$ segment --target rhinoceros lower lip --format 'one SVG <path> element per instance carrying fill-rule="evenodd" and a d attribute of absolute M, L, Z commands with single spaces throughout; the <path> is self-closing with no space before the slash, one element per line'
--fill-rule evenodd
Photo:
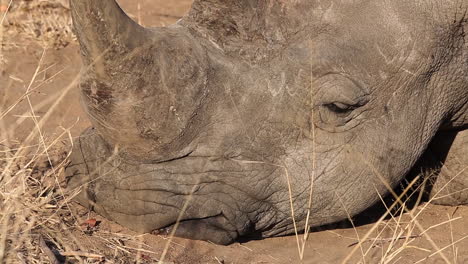
<path fill-rule="evenodd" d="M 204 240 L 209 240 L 218 244 L 228 244 L 234 242 L 239 237 L 239 233 L 232 226 L 224 215 L 221 213 L 216 215 L 202 218 L 189 218 L 175 222 L 162 228 L 154 230 L 151 233 L 156 235 L 184 237 L 186 238 Z"/>
<path fill-rule="evenodd" d="M 189 218 L 177 220 L 163 227 L 156 229 L 151 232 L 152 234 L 169 235 L 173 232 L 177 231 L 177 228 L 182 224 L 194 221 L 205 221 L 209 219 L 214 219 L 220 216 L 222 216 L 222 214 L 216 214 L 216 215 L 204 217 L 196 218 Z M 174 230 L 175 227 L 175 231 Z"/>

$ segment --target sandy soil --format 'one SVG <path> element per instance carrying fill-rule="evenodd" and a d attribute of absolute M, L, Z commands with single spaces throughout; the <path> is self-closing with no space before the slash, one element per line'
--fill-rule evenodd
<path fill-rule="evenodd" d="M 373 221 L 353 228 L 348 224 L 322 231 L 317 231 L 310 234 L 306 243 L 303 263 L 341 263 L 357 247 L 348 263 L 417 263 L 445 263 L 440 253 L 444 254 L 451 263 L 468 263 L 468 231 L 468 207 L 447 207 L 424 204 L 415 209 L 414 217 L 407 213 L 399 215 L 377 224 Z M 16 143 L 21 143 L 35 126 L 27 100 L 21 98 L 28 90 L 32 92 L 30 98 L 38 119 L 48 118 L 42 130 L 44 138 L 51 139 L 68 130 L 72 137 L 76 137 L 90 124 L 80 105 L 76 81 L 81 65 L 77 43 L 73 41 L 57 49 L 51 48 L 44 50 L 40 43 L 31 38 L 10 39 L 16 44 L 4 48 L 3 54 L 6 61 L 0 69 L 0 101 L 4 107 L 17 103 L 16 107 L 1 121 L 8 126 L 15 123 L 16 130 L 9 132 Z M 175 263 L 300 263 L 296 236 L 291 236 L 238 243 L 228 246 L 220 246 L 205 242 L 174 238 L 171 242 L 167 237 L 149 234 L 139 235 L 85 210 L 78 205 L 73 205 L 73 209 L 82 221 L 93 218 L 102 222 L 90 232 L 72 231 L 83 247 L 79 249 L 108 256 L 118 256 L 116 248 L 120 247 L 129 252 L 127 256 L 121 258 L 122 263 L 127 263 L 133 258 L 141 263 L 154 263 L 159 259 L 166 245 L 170 247 L 166 260 Z M 134 19 L 147 26 L 159 26 L 173 23 L 187 12 L 190 6 L 191 0 L 142 0 L 138 1 L 120 0 L 121 5 Z M 373 229 L 374 230 L 363 243 L 361 247 L 354 245 Z M 35 74 L 39 62 L 42 57 L 41 70 Z M 137 238 L 136 242 L 127 242 L 128 237 Z M 65 136 L 64 145 L 70 144 Z M 371 218 L 364 214 L 361 219 Z M 52 111 L 51 117 L 45 114 Z"/>

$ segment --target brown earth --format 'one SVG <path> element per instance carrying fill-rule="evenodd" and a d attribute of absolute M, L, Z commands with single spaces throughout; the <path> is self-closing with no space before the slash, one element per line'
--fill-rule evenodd
<path fill-rule="evenodd" d="M 177 263 L 341 263 L 357 247 L 348 263 L 422 263 L 446 263 L 440 253 L 446 256 L 449 263 L 468 263 L 468 212 L 468 207 L 447 207 L 423 204 L 416 208 L 412 216 L 408 213 L 398 215 L 381 222 L 370 221 L 354 228 L 348 224 L 310 233 L 305 248 L 302 262 L 299 256 L 296 236 L 246 241 L 228 246 L 219 246 L 211 243 L 174 238 L 171 242 L 168 237 L 148 234 L 139 235 L 82 208 L 70 202 L 69 214 L 60 209 L 50 211 L 59 221 L 72 222 L 67 229 L 74 238 L 73 249 L 103 255 L 104 259 L 93 262 L 91 258 L 81 257 L 82 263 L 156 263 L 167 245 L 168 251 L 165 261 Z M 58 28 L 48 29 L 48 25 L 29 23 L 38 17 L 24 15 L 36 10 L 28 10 L 15 21 L 9 23 L 3 33 L 3 44 L 0 56 L 0 134 L 0 145 L 18 146 L 23 144 L 28 136 L 37 126 L 34 120 L 43 121 L 40 125 L 42 138 L 34 136 L 27 146 L 57 139 L 64 151 L 70 149 L 70 137 L 76 137 L 90 124 L 80 105 L 79 94 L 76 84 L 81 65 L 78 46 L 69 30 L 67 1 L 55 1 L 64 5 L 59 7 L 41 7 L 63 11 L 64 17 Z M 134 19 L 147 26 L 159 26 L 173 23 L 187 12 L 191 4 L 191 0 L 138 0 L 120 0 L 121 5 Z M 87 218 L 101 221 L 98 226 L 79 227 Z M 39 224 L 27 239 L 36 239 L 44 228 Z M 25 263 L 47 263 L 43 248 L 37 252 L 38 262 Z M 31 256 L 32 252 L 18 251 L 19 261 L 26 256 Z M 375 229 L 360 246 L 356 245 L 371 229 Z M 51 236 L 49 230 L 46 240 L 50 243 L 61 244 Z M 50 16 L 52 12 L 44 12 L 40 18 Z M 374 214 L 368 216 L 364 215 L 360 219 L 375 218 Z M 5 111 L 12 105 L 16 106 L 4 116 Z M 32 24 L 35 28 L 27 27 L 28 23 Z M 303 235 L 298 237 L 302 244 Z M 5 14 L 0 11 L 0 19 Z M 11 9 L 12 17 L 16 13 Z M 11 31 L 21 32 L 15 35 Z M 68 220 L 69 215 L 76 216 Z M 52 33 L 48 35 L 41 31 Z"/>

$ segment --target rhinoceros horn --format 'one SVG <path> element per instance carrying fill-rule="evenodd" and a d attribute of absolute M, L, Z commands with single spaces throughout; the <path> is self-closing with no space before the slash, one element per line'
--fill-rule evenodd
<path fill-rule="evenodd" d="M 71 0 L 71 6 L 75 32 L 81 45 L 81 52 L 85 66 L 81 82 L 82 100 L 94 126 L 106 141 L 110 147 L 118 147 L 123 155 L 140 160 L 161 161 L 172 159 L 189 154 L 197 135 L 198 113 L 207 96 L 206 81 L 207 63 L 205 50 L 185 27 L 174 25 L 170 27 L 150 29 L 142 27 L 127 16 L 114 0 Z"/>

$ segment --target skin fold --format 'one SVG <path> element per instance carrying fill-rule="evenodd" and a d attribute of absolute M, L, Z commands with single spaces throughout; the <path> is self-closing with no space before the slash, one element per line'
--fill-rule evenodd
<path fill-rule="evenodd" d="M 80 87 L 84 106 L 93 124 L 75 143 L 67 173 L 69 188 L 81 190 L 78 200 L 109 219 L 140 232 L 170 232 L 177 221 L 176 235 L 226 244 L 248 235 L 268 237 L 294 233 L 294 219 L 299 229 L 336 222 L 358 214 L 375 203 L 393 187 L 397 185 L 422 157 L 431 149 L 439 162 L 455 162 L 460 170 L 467 160 L 451 161 L 466 151 L 466 136 L 461 136 L 468 124 L 468 15 L 468 3 L 461 1 L 351 1 L 195 0 L 190 12 L 176 24 L 165 28 L 145 29 L 129 19 L 113 0 L 71 0 L 74 28 L 80 42 L 84 65 Z M 462 188 L 465 173 L 456 187 L 460 198 L 452 197 L 451 205 L 468 202 Z M 438 149 L 438 141 L 444 142 L 444 148 Z"/>

